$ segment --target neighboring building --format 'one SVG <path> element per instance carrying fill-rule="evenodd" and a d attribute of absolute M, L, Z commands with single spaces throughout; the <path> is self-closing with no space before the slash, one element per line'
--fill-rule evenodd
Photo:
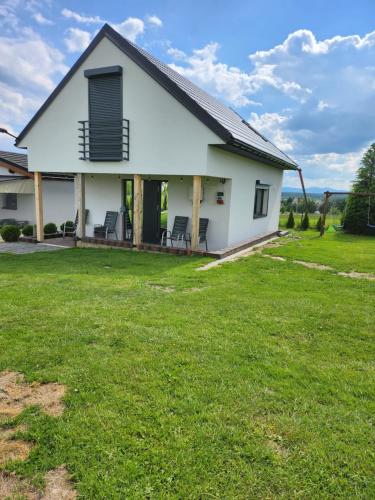
<path fill-rule="evenodd" d="M 193 249 L 198 247 L 198 217 L 209 218 L 208 245 L 210 250 L 224 248 L 258 235 L 271 234 L 278 229 L 279 213 L 283 170 L 298 168 L 293 161 L 254 129 L 241 117 L 173 70 L 105 25 L 20 135 L 16 145 L 29 148 L 29 171 L 60 172 L 77 175 L 77 207 L 82 215 L 87 208 L 90 214 L 88 224 L 79 230 L 80 237 L 92 236 L 95 224 L 103 224 L 106 211 L 121 211 L 125 203 L 125 191 L 134 228 L 134 243 L 138 245 L 143 241 L 153 243 L 160 242 L 160 182 L 168 182 L 168 229 L 172 229 L 175 215 L 188 216 Z M 126 236 L 123 226 L 125 217 L 118 217 L 118 235 Z"/>
<path fill-rule="evenodd" d="M 33 224 L 36 222 L 35 211 L 34 178 L 34 174 L 28 170 L 28 166 L 27 155 L 10 152 L 0 151 L 0 221 L 7 219 Z M 53 222 L 59 225 L 67 220 L 72 220 L 74 217 L 74 184 L 72 176 L 62 175 L 54 173 L 44 173 L 43 178 L 44 189 L 43 196 L 45 222 Z"/>

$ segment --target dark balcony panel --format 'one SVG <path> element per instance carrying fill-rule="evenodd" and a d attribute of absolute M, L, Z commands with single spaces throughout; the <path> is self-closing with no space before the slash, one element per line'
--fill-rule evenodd
<path fill-rule="evenodd" d="M 79 145 L 80 159 L 94 161 L 116 161 L 129 160 L 129 121 L 125 119 L 119 120 L 108 120 L 104 122 L 91 122 L 87 120 L 79 122 Z"/>

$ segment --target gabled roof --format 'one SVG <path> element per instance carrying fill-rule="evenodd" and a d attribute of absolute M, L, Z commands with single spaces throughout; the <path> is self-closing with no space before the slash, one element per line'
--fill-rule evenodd
<path fill-rule="evenodd" d="M 25 171 L 26 173 L 28 170 L 28 166 L 27 155 L 25 154 L 13 153 L 15 152 L 0 151 L 0 161 L 7 163 L 10 166 L 14 166 L 19 168 Z"/>
<path fill-rule="evenodd" d="M 211 96 L 184 77 L 166 65 L 141 48 L 130 42 L 106 23 L 90 44 L 42 106 L 22 131 L 16 141 L 16 145 L 20 142 L 38 119 L 103 38 L 106 37 L 155 80 L 226 143 L 220 147 L 229 151 L 252 158 L 256 158 L 284 169 L 297 169 L 297 164 L 271 142 L 258 132 L 239 115 L 219 101 Z"/>

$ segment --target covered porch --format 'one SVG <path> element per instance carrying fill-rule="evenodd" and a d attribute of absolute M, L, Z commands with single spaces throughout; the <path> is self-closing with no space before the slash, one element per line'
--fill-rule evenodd
<path fill-rule="evenodd" d="M 78 173 L 75 177 L 75 207 L 78 214 L 77 239 L 86 244 L 99 244 L 158 251 L 168 251 L 176 253 L 210 252 L 225 248 L 228 244 L 231 179 L 195 175 L 189 176 L 167 175 L 140 175 L 88 174 Z M 39 228 L 43 226 L 43 184 L 40 176 L 35 175 L 35 185 L 38 240 L 42 242 L 42 232 Z M 170 238 L 177 217 L 187 219 L 185 232 L 187 236 L 176 241 Z M 113 227 L 108 231 L 100 231 L 99 226 L 105 226 L 109 213 L 112 218 L 110 222 Z M 202 220 L 207 222 L 206 239 L 202 238 Z"/>

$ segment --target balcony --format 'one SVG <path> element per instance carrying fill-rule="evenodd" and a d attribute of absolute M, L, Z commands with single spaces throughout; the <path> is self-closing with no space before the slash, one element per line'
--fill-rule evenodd
<path fill-rule="evenodd" d="M 79 159 L 91 161 L 116 161 L 129 160 L 129 119 L 100 122 L 94 122 L 87 120 L 79 121 Z"/>

